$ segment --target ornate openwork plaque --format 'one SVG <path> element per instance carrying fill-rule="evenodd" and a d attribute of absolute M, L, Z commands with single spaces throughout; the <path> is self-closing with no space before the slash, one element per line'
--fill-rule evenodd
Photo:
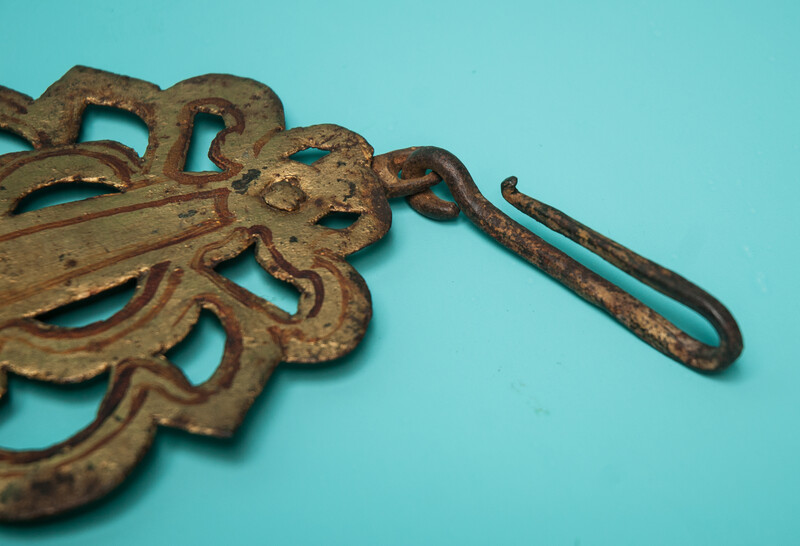
<path fill-rule="evenodd" d="M 251 80 L 216 74 L 187 80 L 163 91 L 152 84 L 77 66 L 36 100 L 0 87 L 0 126 L 29 140 L 36 150 L 2 156 L 0 167 L 0 396 L 5 392 L 7 371 L 44 382 L 75 383 L 110 371 L 109 389 L 93 424 L 66 441 L 41 451 L 0 451 L 0 519 L 26 519 L 58 513 L 100 497 L 120 483 L 147 451 L 160 424 L 214 437 L 232 435 L 279 361 L 319 363 L 345 354 L 359 342 L 371 317 L 370 295 L 364 281 L 343 257 L 380 239 L 390 227 L 391 214 L 382 185 L 371 167 L 372 149 L 359 135 L 337 126 L 323 125 L 286 131 L 281 102 L 268 87 Z M 207 382 L 195 386 L 163 355 L 187 335 L 203 308 L 216 314 L 228 336 L 222 362 Z M 150 139 L 144 158 L 116 142 L 76 143 L 84 109 L 91 104 L 113 106 L 135 113 L 148 125 Z M 214 267 L 253 246 L 259 265 L 276 278 L 291 283 L 301 293 L 297 313 L 292 316 L 214 272 Z M 108 320 L 81 328 L 59 328 L 36 320 L 42 314 L 117 286 L 136 278 L 137 288 L 131 303 Z M 210 156 L 223 172 L 195 173 L 183 172 L 195 114 L 219 114 L 227 126 L 213 142 Z M 103 184 L 117 190 L 107 195 L 19 214 L 14 212 L 21 199 L 40 188 L 79 181 Z M 348 229 L 334 230 L 317 224 L 324 216 L 337 211 L 361 215 Z M 331 152 L 309 165 L 290 159 L 294 153 L 312 147 Z"/>
<path fill-rule="evenodd" d="M 210 75 L 186 80 L 164 91 L 147 82 L 76 66 L 37 99 L 0 87 L 0 129 L 18 134 L 33 145 L 34 150 L 0 156 L 0 398 L 7 392 L 7 372 L 42 381 L 74 384 L 108 372 L 109 385 L 95 421 L 66 441 L 41 450 L 0 450 L 0 520 L 23 520 L 58 514 L 103 496 L 125 479 L 147 451 L 160 425 L 211 436 L 231 436 L 279 362 L 322 362 L 342 356 L 359 344 L 372 314 L 370 294 L 361 276 L 345 260 L 346 256 L 379 240 L 391 226 L 388 198 L 407 196 L 412 207 L 433 219 L 453 218 L 462 212 L 490 236 L 613 317 L 647 344 L 694 370 L 711 373 L 728 367 L 742 351 L 742 338 L 735 320 L 720 302 L 679 275 L 636 254 L 559 211 L 517 191 L 514 177 L 501 184 L 506 200 L 537 221 L 580 244 L 641 281 L 702 314 L 718 332 L 720 343 L 711 347 L 691 337 L 649 307 L 515 222 L 483 197 L 463 164 L 449 152 L 431 147 L 401 150 L 373 158 L 372 149 L 361 136 L 336 125 L 323 125 L 286 130 L 281 102 L 268 87 L 252 80 L 225 75 Z M 189 334 L 203 309 L 216 315 L 228 336 L 222 361 L 208 380 L 196 386 L 164 355 Z M 258 264 L 272 276 L 293 285 L 301 293 L 297 312 L 291 315 L 215 273 L 215 267 L 253 247 Z M 144 157 L 114 141 L 77 143 L 83 112 L 91 104 L 124 109 L 143 119 L 150 133 Z M 132 301 L 109 319 L 77 328 L 58 327 L 39 320 L 46 314 L 130 282 L 137 284 Z M 221 172 L 187 172 L 184 168 L 196 114 L 222 116 L 226 126 L 213 141 L 209 156 Z M 106 186 L 109 194 L 26 212 L 19 203 L 39 189 L 78 182 Z M 333 213 L 351 213 L 358 218 L 345 229 L 330 229 L 319 221 Z M 294 154 L 312 147 L 328 153 L 309 165 L 293 159 Z M 456 203 L 441 201 L 429 188 L 444 179 Z"/>

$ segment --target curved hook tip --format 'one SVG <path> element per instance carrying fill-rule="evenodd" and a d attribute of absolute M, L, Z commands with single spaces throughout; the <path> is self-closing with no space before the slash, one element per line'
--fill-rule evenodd
<path fill-rule="evenodd" d="M 519 179 L 515 176 L 508 176 L 501 184 L 501 189 L 503 192 L 511 190 L 515 190 Z"/>

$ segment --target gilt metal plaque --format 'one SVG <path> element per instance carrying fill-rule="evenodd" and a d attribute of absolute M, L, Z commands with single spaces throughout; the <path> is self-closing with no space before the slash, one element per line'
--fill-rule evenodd
<path fill-rule="evenodd" d="M 55 383 L 77 383 L 109 371 L 109 388 L 94 423 L 67 440 L 42 451 L 0 451 L 0 519 L 27 519 L 58 513 L 98 498 L 119 484 L 147 452 L 159 425 L 211 436 L 231 436 L 279 361 L 318 363 L 346 354 L 359 342 L 371 317 L 370 293 L 359 274 L 343 258 L 383 237 L 390 225 L 391 214 L 381 183 L 371 168 L 372 149 L 361 136 L 333 124 L 285 130 L 281 101 L 265 84 L 220 74 L 189 79 L 163 91 L 150 83 L 76 66 L 37 100 L 0 87 L 0 127 L 27 139 L 36 149 L 0 157 L 0 393 L 6 392 L 6 372 Z M 195 386 L 163 355 L 187 335 L 204 308 L 216 314 L 228 335 L 223 360 L 208 381 Z M 138 115 L 149 128 L 149 144 L 143 158 L 115 141 L 76 143 L 84 109 L 90 104 L 117 107 Z M 292 316 L 214 272 L 214 267 L 253 246 L 258 263 L 271 275 L 292 285 L 301 293 L 297 313 Z M 36 320 L 44 313 L 108 290 L 135 278 L 135 296 L 124 309 L 107 320 L 80 328 L 55 327 Z M 210 157 L 223 172 L 183 172 L 194 120 L 198 112 L 221 116 L 227 126 L 212 143 Z M 20 200 L 41 188 L 80 181 L 108 185 L 111 194 L 19 214 L 15 212 Z M 338 231 L 317 224 L 325 216 L 336 211 L 360 214 L 350 227 Z M 311 147 L 330 152 L 310 166 L 292 159 L 292 154 Z"/>
<path fill-rule="evenodd" d="M 0 520 L 26 520 L 58 514 L 100 498 L 122 482 L 148 450 L 159 426 L 179 428 L 198 435 L 231 436 L 279 362 L 317 363 L 343 356 L 362 339 L 372 313 L 370 294 L 361 276 L 344 258 L 382 238 L 391 226 L 390 198 L 408 196 L 411 207 L 432 219 L 453 219 L 462 212 L 486 234 L 609 315 L 649 345 L 693 370 L 710 373 L 727 368 L 743 351 L 742 335 L 732 315 L 718 300 L 683 277 L 639 255 L 559 211 L 518 191 L 516 177 L 507 178 L 501 186 L 504 198 L 523 213 L 586 248 L 637 279 L 701 314 L 716 329 L 720 342 L 714 347 L 694 338 L 628 292 L 584 266 L 505 214 L 483 196 L 464 165 L 451 152 L 435 147 L 409 148 L 378 156 L 361 136 L 333 124 L 286 130 L 281 102 L 268 87 L 252 80 L 226 75 L 209 75 L 186 80 L 164 91 L 147 82 L 76 66 L 37 99 L 0 87 L 0 128 L 27 139 L 35 150 L 0 156 L 0 397 L 6 394 L 8 372 L 50 383 L 79 383 L 108 372 L 109 386 L 94 422 L 65 441 L 42 450 L 0 450 Z M 165 355 L 189 334 L 203 309 L 215 314 L 228 335 L 222 360 L 210 378 L 195 386 Z M 143 158 L 116 141 L 77 142 L 84 110 L 91 104 L 124 109 L 143 119 L 150 138 Z M 294 286 L 300 294 L 297 312 L 291 315 L 218 274 L 214 268 L 253 247 L 258 264 L 269 274 Z M 132 301 L 110 318 L 78 328 L 57 327 L 41 320 L 44 315 L 131 282 L 137 284 Z M 221 171 L 186 172 L 185 163 L 196 115 L 220 115 L 226 126 L 213 141 L 208 155 Z M 105 186 L 108 194 L 29 211 L 19 205 L 36 191 L 76 182 Z M 349 213 L 358 218 L 346 228 L 332 229 L 320 223 L 328 214 Z M 441 201 L 429 188 L 443 179 L 456 202 Z M 312 147 L 326 154 L 309 164 L 295 160 L 295 154 Z"/>

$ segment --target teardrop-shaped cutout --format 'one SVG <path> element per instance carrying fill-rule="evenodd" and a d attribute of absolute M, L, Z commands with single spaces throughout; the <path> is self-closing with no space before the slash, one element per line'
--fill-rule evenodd
<path fill-rule="evenodd" d="M 72 385 L 58 385 L 28 379 L 9 373 L 8 380 L 8 390 L 4 399 L 6 403 L 0 404 L 0 447 L 7 449 L 42 449 L 63 441 L 86 427 L 94 420 L 108 385 L 108 375 L 104 374 L 91 380 Z"/>
<path fill-rule="evenodd" d="M 80 201 L 103 195 L 120 193 L 120 190 L 108 184 L 96 182 L 68 181 L 49 185 L 33 191 L 21 199 L 12 210 L 12 214 L 22 214 L 69 202 Z"/>
<path fill-rule="evenodd" d="M 137 283 L 136 279 L 131 279 L 124 283 L 87 298 L 60 307 L 36 317 L 39 321 L 62 327 L 79 328 L 97 322 L 106 320 L 123 309 L 133 297 Z"/>
<path fill-rule="evenodd" d="M 184 168 L 184 172 L 222 172 L 221 168 L 213 163 L 209 156 L 211 145 L 218 134 L 226 128 L 224 120 L 221 116 L 201 112 L 194 116 L 191 135 Z"/>
<path fill-rule="evenodd" d="M 199 385 L 210 378 L 221 362 L 224 354 L 227 335 L 224 328 L 215 314 L 210 311 L 203 309 L 200 314 L 197 322 L 187 336 L 165 354 L 166 358 L 179 368 L 193 385 Z"/>
<path fill-rule="evenodd" d="M 143 120 L 131 112 L 119 108 L 96 105 L 88 105 L 84 111 L 78 141 L 83 142 L 107 140 L 116 141 L 133 149 L 140 157 L 145 155 L 149 141 L 149 131 Z"/>
<path fill-rule="evenodd" d="M 273 277 L 258 264 L 255 257 L 255 247 L 251 246 L 234 258 L 221 263 L 215 267 L 215 271 L 255 295 L 279 307 L 290 314 L 296 314 L 300 295 L 294 286 Z"/>
<path fill-rule="evenodd" d="M 359 213 L 335 211 L 332 211 L 320 219 L 316 224 L 332 229 L 341 230 L 346 229 L 358 220 L 360 216 Z"/>
<path fill-rule="evenodd" d="M 319 148 L 310 147 L 299 151 L 289 156 L 289 159 L 309 165 L 318 161 L 330 154 L 330 150 L 323 150 Z"/>
<path fill-rule="evenodd" d="M 18 152 L 29 151 L 33 150 L 33 146 L 25 139 L 16 134 L 9 131 L 0 130 L 0 155 Z"/>

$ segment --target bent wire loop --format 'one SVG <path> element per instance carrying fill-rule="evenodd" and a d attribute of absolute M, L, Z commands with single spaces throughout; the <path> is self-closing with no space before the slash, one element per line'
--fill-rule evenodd
<path fill-rule="evenodd" d="M 501 185 L 503 197 L 517 209 L 556 232 L 567 237 L 645 284 L 692 309 L 709 321 L 719 336 L 719 346 L 710 346 L 692 337 L 636 298 L 543 240 L 498 209 L 482 195 L 464 165 L 451 153 L 434 146 L 403 149 L 376 157 L 373 164 L 385 185 L 389 197 L 407 196 L 411 206 L 424 215 L 439 220 L 455 218 L 461 209 L 471 221 L 492 238 L 549 275 L 583 298 L 604 310 L 646 343 L 670 357 L 697 371 L 712 372 L 724 369 L 738 357 L 744 347 L 741 333 L 733 316 L 717 299 L 683 277 L 639 255 L 584 225 L 565 214 L 518 191 L 516 177 L 507 178 Z M 445 181 L 456 203 L 439 199 L 429 188 L 441 180 Z"/>

